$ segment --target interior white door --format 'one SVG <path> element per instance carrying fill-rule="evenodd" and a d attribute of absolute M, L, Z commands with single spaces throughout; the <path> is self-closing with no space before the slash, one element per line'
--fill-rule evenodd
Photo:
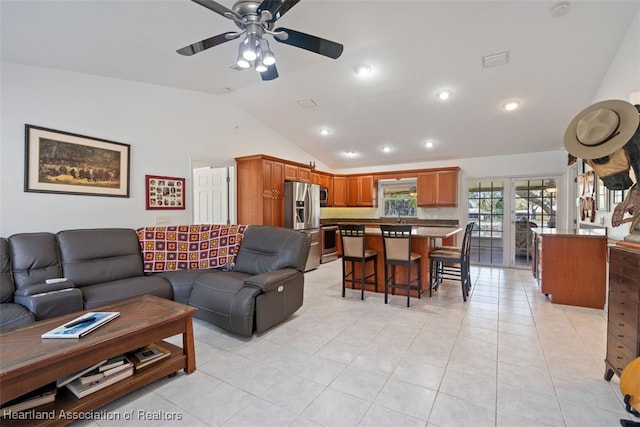
<path fill-rule="evenodd" d="M 229 224 L 231 220 L 229 205 L 229 182 L 230 180 L 228 167 L 207 167 L 193 169 L 194 195 L 194 224 L 210 223 L 221 224 Z"/>

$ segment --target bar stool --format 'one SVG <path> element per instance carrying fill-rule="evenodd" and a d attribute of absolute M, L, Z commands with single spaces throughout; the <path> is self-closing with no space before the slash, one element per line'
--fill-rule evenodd
<path fill-rule="evenodd" d="M 421 298 L 421 269 L 420 267 L 421 255 L 417 253 L 411 252 L 411 237 L 412 225 L 380 225 L 383 240 L 384 258 L 385 263 L 384 268 L 385 304 L 388 303 L 388 289 L 392 289 L 392 294 L 395 294 L 395 288 L 407 289 L 407 307 L 410 307 L 410 302 L 411 290 L 416 290 L 419 298 Z M 396 279 L 395 275 L 397 266 L 403 266 L 407 267 L 407 283 L 396 283 Z M 412 271 L 415 264 L 417 267 L 417 277 L 412 280 Z M 391 275 L 388 274 L 388 266 L 391 266 Z M 413 282 L 417 282 L 417 285 L 412 285 Z"/>
<path fill-rule="evenodd" d="M 466 301 L 471 288 L 470 271 L 470 246 L 472 230 L 475 224 L 474 222 L 469 222 L 466 227 L 461 248 L 448 246 L 436 248 L 430 252 L 430 282 L 429 286 L 431 295 L 432 289 L 437 288 L 445 279 L 457 281 L 460 281 L 462 290 L 463 301 Z"/>
<path fill-rule="evenodd" d="M 351 288 L 354 289 L 354 284 L 359 283 L 361 287 L 361 300 L 364 299 L 365 284 L 373 284 L 377 287 L 377 251 L 365 248 L 365 224 L 338 224 L 340 234 L 342 249 L 342 265 L 343 269 L 342 286 L 342 297 L 345 297 L 346 283 L 351 283 Z M 373 260 L 373 273 L 366 275 L 366 263 Z M 359 263 L 361 271 L 360 277 L 356 279 L 355 270 L 356 263 Z M 346 265 L 347 261 L 351 263 L 351 271 L 347 272 Z"/>

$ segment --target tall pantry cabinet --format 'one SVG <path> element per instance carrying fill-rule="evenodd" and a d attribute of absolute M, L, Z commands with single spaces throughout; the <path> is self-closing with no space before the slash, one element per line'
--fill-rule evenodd
<path fill-rule="evenodd" d="M 260 155 L 237 158 L 237 208 L 238 224 L 255 224 L 279 226 L 284 227 L 284 198 L 285 164 L 274 159 Z"/>

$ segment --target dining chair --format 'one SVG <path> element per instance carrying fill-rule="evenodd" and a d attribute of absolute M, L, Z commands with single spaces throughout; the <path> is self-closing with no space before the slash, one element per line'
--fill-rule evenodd
<path fill-rule="evenodd" d="M 350 283 L 353 290 L 355 283 L 359 283 L 361 288 L 361 299 L 364 299 L 365 284 L 373 284 L 375 288 L 377 285 L 377 261 L 378 253 L 377 251 L 365 248 L 365 224 L 338 224 L 341 241 L 342 251 L 342 297 L 345 297 L 346 284 Z M 373 272 L 366 275 L 366 264 L 373 260 Z M 360 266 L 360 272 L 359 277 L 356 277 L 356 265 Z M 350 263 L 350 271 L 347 271 L 347 263 Z"/>
<path fill-rule="evenodd" d="M 463 300 L 465 303 L 471 289 L 470 270 L 470 251 L 471 235 L 476 222 L 470 222 L 466 226 L 462 244 L 459 248 L 457 247 L 445 246 L 436 248 L 429 253 L 430 261 L 430 284 L 429 282 L 430 296 L 433 289 L 437 289 L 440 284 L 445 280 L 460 281 L 462 290 Z"/>
<path fill-rule="evenodd" d="M 392 295 L 395 294 L 395 289 L 400 288 L 405 289 L 407 293 L 407 308 L 410 304 L 411 290 L 417 291 L 418 298 L 421 298 L 421 269 L 420 267 L 421 255 L 411 251 L 412 229 L 412 225 L 380 225 L 383 240 L 384 262 L 384 276 L 385 304 L 388 304 L 388 290 L 392 289 Z M 407 276 L 406 283 L 397 283 L 396 278 L 396 267 L 403 266 L 407 268 Z M 417 274 L 417 278 L 412 278 L 412 271 L 414 266 L 416 266 Z M 389 267 L 391 267 L 391 275 L 389 275 Z M 415 281 L 416 285 L 412 285 Z"/>

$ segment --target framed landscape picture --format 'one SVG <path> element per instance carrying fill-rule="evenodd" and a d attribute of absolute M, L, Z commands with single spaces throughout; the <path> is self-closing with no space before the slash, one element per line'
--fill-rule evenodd
<path fill-rule="evenodd" d="M 130 146 L 125 144 L 26 124 L 25 129 L 25 178 L 24 191 L 29 192 L 36 192 L 119 197 L 129 197 Z"/>
<path fill-rule="evenodd" d="M 172 177 L 152 175 L 145 175 L 146 187 L 146 210 L 161 209 L 185 209 L 185 178 Z"/>

